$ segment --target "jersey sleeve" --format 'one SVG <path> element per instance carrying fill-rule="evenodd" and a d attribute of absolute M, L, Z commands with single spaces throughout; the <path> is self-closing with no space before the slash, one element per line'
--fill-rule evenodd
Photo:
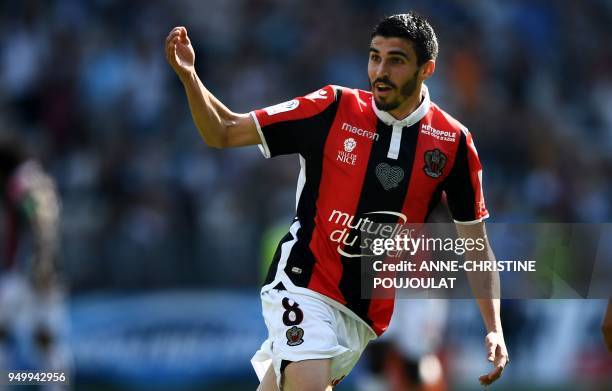
<path fill-rule="evenodd" d="M 261 140 L 260 148 L 263 154 L 267 158 L 280 155 L 296 153 L 305 154 L 326 139 L 322 136 L 327 133 L 332 123 L 337 106 L 338 94 L 334 87 L 330 85 L 302 97 L 298 97 L 289 101 L 250 112 L 256 124 Z"/>
<path fill-rule="evenodd" d="M 475 223 L 481 221 L 489 216 L 485 203 L 482 185 L 482 167 L 471 134 L 466 131 L 462 131 L 453 167 L 444 182 L 443 189 L 445 191 L 449 207 L 453 218 L 456 223 Z"/>

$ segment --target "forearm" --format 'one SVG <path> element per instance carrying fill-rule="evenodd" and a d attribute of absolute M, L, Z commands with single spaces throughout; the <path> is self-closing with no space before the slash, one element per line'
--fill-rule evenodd
<path fill-rule="evenodd" d="M 480 311 L 487 332 L 493 331 L 498 332 L 502 331 L 500 311 L 500 287 L 499 274 L 496 272 L 468 272 L 468 279 Z"/>
<path fill-rule="evenodd" d="M 500 299 L 477 299 L 477 301 L 487 332 L 502 332 L 501 320 L 500 313 Z"/>
<path fill-rule="evenodd" d="M 187 97 L 193 120 L 197 127 L 201 136 L 209 146 L 219 148 L 223 147 L 227 145 L 227 130 L 228 126 L 232 125 L 233 113 L 213 96 L 205 87 L 195 72 L 193 72 L 188 75 L 181 78 Z"/>
<path fill-rule="evenodd" d="M 502 332 L 500 310 L 500 303 L 501 291 L 499 273 L 495 271 L 469 271 L 467 275 L 469 283 L 480 310 L 487 332 Z M 495 263 L 496 259 L 487 237 L 484 225 L 478 227 L 460 227 L 460 236 L 482 241 L 483 245 L 482 248 L 466 251 L 465 259 L 475 265 L 485 261 Z"/>

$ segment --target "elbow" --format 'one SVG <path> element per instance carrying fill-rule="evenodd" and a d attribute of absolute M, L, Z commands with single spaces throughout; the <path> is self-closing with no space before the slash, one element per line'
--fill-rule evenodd
<path fill-rule="evenodd" d="M 216 149 L 221 149 L 228 148 L 229 144 L 227 136 L 227 132 L 224 130 L 219 131 L 216 135 L 212 135 L 200 128 L 199 127 L 200 134 L 203 140 L 208 147 Z"/>
<path fill-rule="evenodd" d="M 208 144 L 210 147 L 216 149 L 223 149 L 231 147 L 227 137 L 225 135 Z"/>
<path fill-rule="evenodd" d="M 206 141 L 207 146 L 214 149 L 223 149 L 227 147 L 227 145 L 226 145 L 222 142 L 217 141 L 211 142 Z"/>

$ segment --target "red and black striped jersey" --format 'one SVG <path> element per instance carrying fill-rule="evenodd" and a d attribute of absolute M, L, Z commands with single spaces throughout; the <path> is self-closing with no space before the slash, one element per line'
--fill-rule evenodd
<path fill-rule="evenodd" d="M 356 256 L 359 251 L 359 230 L 366 230 L 374 223 L 424 223 L 444 191 L 455 222 L 475 222 L 487 217 L 482 188 L 482 169 L 471 135 L 463 125 L 430 101 L 427 88 L 423 85 L 421 105 L 411 114 L 402 120 L 395 119 L 388 113 L 377 109 L 370 92 L 330 85 L 303 97 L 252 112 L 262 143 L 260 147 L 266 157 L 287 154 L 298 154 L 301 166 L 296 193 L 296 216 L 288 234 L 280 241 L 262 291 L 281 286 L 288 290 L 316 296 L 363 320 L 379 335 L 387 328 L 393 309 L 393 299 L 362 299 L 360 290 L 361 264 Z"/>

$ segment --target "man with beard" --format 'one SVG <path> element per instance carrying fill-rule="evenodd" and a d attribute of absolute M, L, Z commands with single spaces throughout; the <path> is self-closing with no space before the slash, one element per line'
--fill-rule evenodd
<path fill-rule="evenodd" d="M 393 310 L 393 299 L 361 296 L 360 236 L 375 223 L 423 223 L 444 192 L 461 237 L 487 241 L 483 221 L 488 215 L 481 186 L 482 170 L 471 135 L 464 126 L 432 102 L 424 81 L 433 75 L 438 48 L 436 36 L 430 24 L 419 15 L 408 13 L 385 18 L 374 29 L 370 40 L 368 70 L 371 92 L 329 85 L 305 96 L 246 114 L 233 113 L 204 87 L 194 68 L 195 54 L 185 27 L 175 27 L 166 38 L 166 57 L 184 86 L 194 121 L 206 143 L 215 149 L 259 144 L 264 157 L 298 153 L 301 167 L 296 198 L 296 215 L 287 234 L 279 244 L 261 293 L 263 314 L 270 336 L 251 360 L 261 381 L 259 390 L 327 390 L 339 383 L 352 369 L 368 342 L 385 332 Z M 494 364 L 493 371 L 480 377 L 481 384 L 490 384 L 500 376 L 508 360 L 500 319 L 498 275 L 487 273 L 486 285 L 496 288 L 488 295 L 479 295 L 478 302 L 487 332 L 485 340 L 488 360 Z M 495 259 L 488 243 L 482 255 L 467 253 L 466 258 Z"/>

